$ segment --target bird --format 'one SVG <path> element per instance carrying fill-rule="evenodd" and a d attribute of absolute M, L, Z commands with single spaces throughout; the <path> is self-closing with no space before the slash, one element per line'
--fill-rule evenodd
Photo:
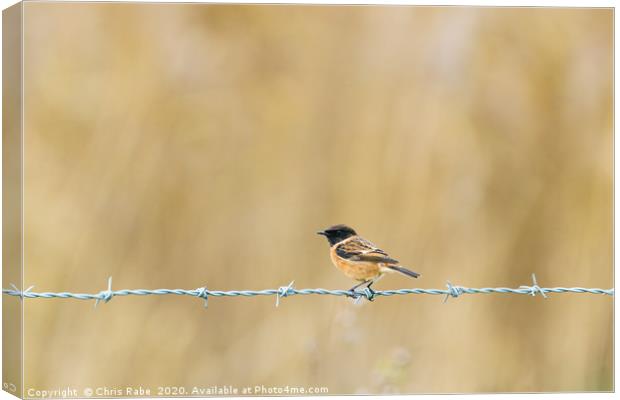
<path fill-rule="evenodd" d="M 330 257 L 334 265 L 348 277 L 360 282 L 348 291 L 353 292 L 361 286 L 366 284 L 366 288 L 372 291 L 371 286 L 386 273 L 397 272 L 413 278 L 417 278 L 421 275 L 400 265 L 398 260 L 392 258 L 384 251 L 371 242 L 358 235 L 355 230 L 348 226 L 343 224 L 338 224 L 316 233 L 326 237 L 330 246 Z"/>

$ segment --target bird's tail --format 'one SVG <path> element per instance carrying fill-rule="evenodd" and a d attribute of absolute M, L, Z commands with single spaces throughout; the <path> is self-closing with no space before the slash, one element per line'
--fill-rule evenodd
<path fill-rule="evenodd" d="M 420 274 L 403 267 L 399 266 L 389 265 L 388 268 L 389 268 L 396 271 L 408 276 L 415 278 L 417 278 L 421 275 Z"/>

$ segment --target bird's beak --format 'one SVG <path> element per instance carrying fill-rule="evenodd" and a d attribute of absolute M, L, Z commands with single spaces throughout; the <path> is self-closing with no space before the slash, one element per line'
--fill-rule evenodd
<path fill-rule="evenodd" d="M 319 234 L 317 235 L 321 235 L 326 236 L 326 232 L 324 231 L 319 231 L 315 233 Z"/>

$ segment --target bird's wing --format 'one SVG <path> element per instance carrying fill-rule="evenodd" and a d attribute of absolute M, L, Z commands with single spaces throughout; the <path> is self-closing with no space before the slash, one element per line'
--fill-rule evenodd
<path fill-rule="evenodd" d="M 398 261 L 389 257 L 387 253 L 379 248 L 371 242 L 360 237 L 355 237 L 355 238 L 348 240 L 341 244 L 337 245 L 336 250 L 337 255 L 342 258 L 350 261 L 373 262 L 379 263 L 394 264 L 398 263 Z"/>

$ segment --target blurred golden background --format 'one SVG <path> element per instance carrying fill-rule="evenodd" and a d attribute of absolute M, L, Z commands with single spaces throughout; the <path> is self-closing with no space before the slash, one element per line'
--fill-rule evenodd
<path fill-rule="evenodd" d="M 354 284 L 331 266 L 326 241 L 314 232 L 336 223 L 347 223 L 423 276 L 418 281 L 395 275 L 384 278 L 375 288 L 444 288 L 447 281 L 468 287 L 528 286 L 535 272 L 540 286 L 612 287 L 612 62 L 613 10 L 593 9 L 57 3 L 25 3 L 25 285 L 40 291 L 95 293 L 105 289 L 108 276 L 113 276 L 113 288 L 207 288 L 219 290 L 279 288 L 294 280 L 297 288 L 347 289 Z M 93 301 L 37 299 L 25 301 L 25 384 L 27 388 L 193 385 L 327 386 L 330 394 L 549 391 L 612 391 L 612 298 L 598 295 L 552 294 L 548 298 L 499 294 L 462 296 L 442 304 L 443 296 L 399 296 L 358 303 L 338 297 L 290 297 L 274 308 L 274 297 L 210 299 L 207 310 L 199 299 L 187 297 L 122 297 L 93 309 Z"/>

